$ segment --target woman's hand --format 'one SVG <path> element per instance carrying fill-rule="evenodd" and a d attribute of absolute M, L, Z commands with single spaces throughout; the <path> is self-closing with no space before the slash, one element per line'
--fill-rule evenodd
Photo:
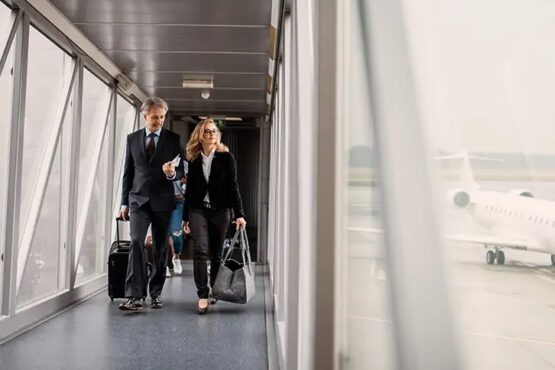
<path fill-rule="evenodd" d="M 236 230 L 243 229 L 245 228 L 247 223 L 243 217 L 238 217 L 234 222 L 236 225 Z"/>
<path fill-rule="evenodd" d="M 185 234 L 190 234 L 191 231 L 189 227 L 189 222 L 185 222 L 183 225 L 183 230 Z"/>

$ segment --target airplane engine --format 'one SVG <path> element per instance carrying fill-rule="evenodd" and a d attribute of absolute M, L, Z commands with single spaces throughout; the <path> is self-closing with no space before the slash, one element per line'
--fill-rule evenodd
<path fill-rule="evenodd" d="M 448 192 L 448 199 L 450 203 L 454 204 L 456 206 L 461 208 L 465 207 L 470 203 L 471 199 L 470 193 L 464 190 L 460 189 L 454 189 Z"/>
<path fill-rule="evenodd" d="M 517 196 L 520 196 L 534 198 L 534 196 L 531 191 L 530 191 L 527 189 L 514 189 L 509 191 L 509 195 L 510 194 Z"/>

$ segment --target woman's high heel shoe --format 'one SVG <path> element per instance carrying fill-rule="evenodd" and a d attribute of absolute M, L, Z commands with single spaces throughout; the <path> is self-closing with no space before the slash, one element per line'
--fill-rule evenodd
<path fill-rule="evenodd" d="M 208 299 L 199 299 L 197 309 L 198 309 L 198 313 L 199 315 L 203 315 L 206 314 L 208 309 L 209 303 Z M 200 303 L 201 303 L 202 300 L 206 300 L 206 305 L 205 307 L 201 307 Z"/>

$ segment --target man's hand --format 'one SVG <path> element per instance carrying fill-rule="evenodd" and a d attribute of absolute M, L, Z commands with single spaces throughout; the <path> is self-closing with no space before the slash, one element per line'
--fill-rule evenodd
<path fill-rule="evenodd" d="M 175 176 L 176 175 L 175 168 L 171 161 L 169 162 L 164 163 L 162 169 L 167 178 L 171 178 Z"/>
<path fill-rule="evenodd" d="M 246 222 L 244 218 L 240 217 L 233 222 L 236 224 L 236 230 L 243 229 L 245 228 L 247 223 Z"/>
<path fill-rule="evenodd" d="M 122 208 L 119 212 L 119 217 L 124 220 L 127 221 L 129 220 L 129 209 L 127 208 Z"/>
<path fill-rule="evenodd" d="M 189 222 L 185 222 L 183 226 L 183 230 L 186 234 L 190 234 L 191 231 L 189 227 Z"/>

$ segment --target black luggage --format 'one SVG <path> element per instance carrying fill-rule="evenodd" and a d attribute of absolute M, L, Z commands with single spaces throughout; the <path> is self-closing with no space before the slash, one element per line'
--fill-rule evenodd
<path fill-rule="evenodd" d="M 125 283 L 130 247 L 130 241 L 126 240 L 120 240 L 119 233 L 119 222 L 124 220 L 118 217 L 116 220 L 116 241 L 113 242 L 110 248 L 108 259 L 108 294 L 112 301 L 115 298 L 125 298 Z"/>

